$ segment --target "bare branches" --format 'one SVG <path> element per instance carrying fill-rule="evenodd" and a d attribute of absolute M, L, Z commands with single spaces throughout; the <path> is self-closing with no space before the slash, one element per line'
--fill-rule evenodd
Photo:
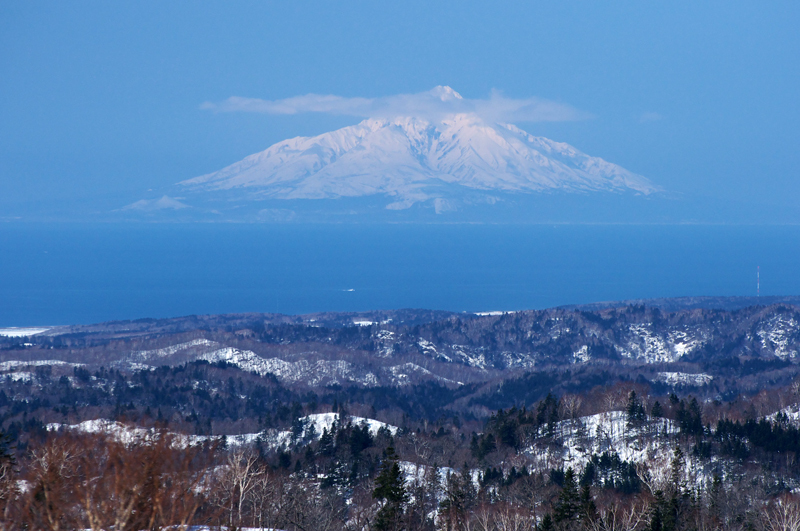
<path fill-rule="evenodd" d="M 763 512 L 762 528 L 766 531 L 800 531 L 800 507 L 795 499 L 788 497 L 782 497 L 769 505 Z"/>
<path fill-rule="evenodd" d="M 202 475 L 198 449 L 176 449 L 172 439 L 162 434 L 154 434 L 145 440 L 138 440 L 128 445 L 97 435 L 74 438 L 61 436 L 52 438 L 31 452 L 26 481 L 31 486 L 17 498 L 23 509 L 15 517 L 22 525 L 55 531 L 73 528 L 99 530 L 153 529 L 167 527 L 185 529 L 191 525 L 203 499 L 199 484 Z"/>

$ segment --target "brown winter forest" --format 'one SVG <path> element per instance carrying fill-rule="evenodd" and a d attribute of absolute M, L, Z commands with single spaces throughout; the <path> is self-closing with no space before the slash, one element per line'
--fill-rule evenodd
<path fill-rule="evenodd" d="M 372 435 L 367 426 L 348 422 L 343 407 L 339 422 L 314 441 L 297 438 L 278 451 L 259 439 L 250 445 L 230 445 L 221 437 L 193 445 L 161 424 L 147 430 L 94 434 L 64 429 L 29 437 L 22 452 L 5 437 L 1 492 L 3 529 L 190 529 L 193 525 L 301 530 L 435 529 L 452 530 L 559 530 L 658 531 L 716 529 L 797 530 L 800 523 L 800 502 L 794 493 L 800 466 L 796 461 L 798 431 L 783 417 L 767 423 L 738 416 L 732 422 L 721 412 L 729 408 L 672 395 L 662 403 L 625 385 L 581 396 L 547 397 L 529 409 L 496 411 L 477 432 L 474 423 L 460 424 L 456 417 L 433 423 L 412 423 L 393 434 L 384 427 Z M 566 424 L 580 425 L 598 401 L 621 411 L 625 432 L 620 444 L 632 446 L 655 444 L 650 462 L 625 462 L 612 447 L 579 466 L 565 466 L 563 448 L 570 436 Z M 752 402 L 796 399 L 787 388 L 782 396 L 759 396 Z M 669 424 L 676 430 L 658 430 Z"/>

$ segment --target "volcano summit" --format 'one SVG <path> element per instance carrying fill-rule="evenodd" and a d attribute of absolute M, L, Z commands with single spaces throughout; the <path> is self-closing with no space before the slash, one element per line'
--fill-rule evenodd
<path fill-rule="evenodd" d="M 547 191 L 586 192 L 596 191 L 629 192 L 647 195 L 660 190 L 647 179 L 599 158 L 588 156 L 570 145 L 531 135 L 513 125 L 502 123 L 489 123 L 474 113 L 458 113 L 444 116 L 437 121 L 408 116 L 367 119 L 358 124 L 314 137 L 299 137 L 283 141 L 218 171 L 178 183 L 188 192 L 235 191 L 250 199 L 327 199 L 381 195 L 389 199 L 386 209 L 403 209 L 419 203 L 432 201 L 436 205 L 465 196 L 494 202 L 493 193 L 527 193 Z M 461 99 L 460 95 L 448 87 L 437 87 L 430 95 L 444 99 Z"/>
<path fill-rule="evenodd" d="M 437 87 L 431 91 L 411 96 L 406 104 L 389 112 L 375 107 L 376 117 L 368 118 L 357 124 L 313 137 L 299 137 L 285 140 L 218 171 L 179 182 L 170 194 L 188 203 L 177 202 L 166 196 L 158 200 L 142 200 L 125 208 L 149 212 L 165 209 L 159 206 L 178 204 L 187 214 L 186 206 L 207 205 L 209 211 L 267 212 L 270 216 L 277 212 L 280 218 L 291 218 L 297 210 L 319 209 L 355 212 L 365 204 L 373 214 L 407 210 L 412 207 L 437 213 L 464 210 L 470 207 L 528 201 L 537 196 L 579 196 L 592 203 L 593 191 L 620 197 L 649 196 L 662 190 L 646 178 L 599 158 L 590 156 L 567 144 L 532 135 L 513 125 L 491 119 L 491 115 L 448 87 Z M 371 107 L 363 110 L 362 115 L 374 111 Z"/>

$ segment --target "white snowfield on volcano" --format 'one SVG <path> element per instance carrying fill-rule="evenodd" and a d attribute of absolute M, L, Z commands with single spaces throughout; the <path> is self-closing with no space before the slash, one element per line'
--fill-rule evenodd
<path fill-rule="evenodd" d="M 465 193 L 482 194 L 487 201 L 497 200 L 490 193 L 526 193 L 548 191 L 584 192 L 597 191 L 624 192 L 646 195 L 662 190 L 645 178 L 599 158 L 586 155 L 570 145 L 531 135 L 511 124 L 488 122 L 474 113 L 457 113 L 430 120 L 416 117 L 370 118 L 358 124 L 313 137 L 301 137 L 285 140 L 218 171 L 178 183 L 191 192 L 234 190 L 250 193 L 254 199 L 315 199 L 385 195 L 392 199 L 388 209 L 405 209 L 417 202 L 433 200 L 438 208 L 451 196 Z M 429 94 L 443 100 L 461 99 L 460 95 L 448 87 L 438 87 Z"/>

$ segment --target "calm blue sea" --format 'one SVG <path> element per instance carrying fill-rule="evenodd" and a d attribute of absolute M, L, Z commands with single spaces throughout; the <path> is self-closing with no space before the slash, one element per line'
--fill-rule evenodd
<path fill-rule="evenodd" d="M 704 295 L 756 295 L 756 266 L 761 266 L 761 295 L 800 295 L 800 227 L 664 226 L 586 226 L 350 225 L 284 226 L 203 224 L 181 225 L 38 225 L 0 224 L 0 326 L 76 324 L 122 319 L 236 312 L 277 312 L 294 314 L 325 310 L 342 311 L 415 307 L 464 311 L 513 310 L 622 299 Z"/>

